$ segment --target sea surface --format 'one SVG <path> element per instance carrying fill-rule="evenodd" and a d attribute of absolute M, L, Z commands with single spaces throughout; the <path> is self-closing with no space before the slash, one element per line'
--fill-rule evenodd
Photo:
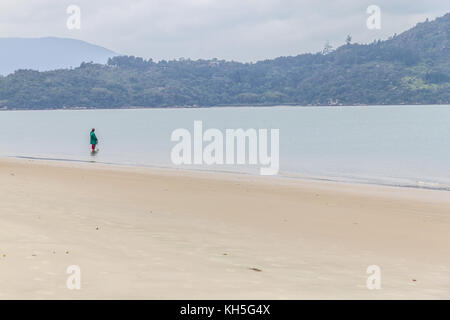
<path fill-rule="evenodd" d="M 450 106 L 424 106 L 293 107 L 225 107 L 203 108 L 94 110 L 28 111 L 0 111 L 0 156 L 56 159 L 74 161 L 93 161 L 102 163 L 164 167 L 178 167 L 171 162 L 171 151 L 176 142 L 171 141 L 171 134 L 175 129 L 184 128 L 192 132 L 195 119 L 203 121 L 204 130 L 209 128 L 226 129 L 280 129 L 280 176 L 299 178 L 450 190 Z M 187 169 L 237 172 L 247 174 L 258 174 L 260 165 L 199 165 L 181 167 Z M 90 151 L 89 132 L 94 126 L 99 140 L 99 152 L 93 156 Z"/>

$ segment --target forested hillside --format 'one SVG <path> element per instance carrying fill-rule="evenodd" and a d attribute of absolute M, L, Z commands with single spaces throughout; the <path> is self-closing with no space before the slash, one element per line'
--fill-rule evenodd
<path fill-rule="evenodd" d="M 450 104 L 450 48 L 449 44 L 450 22 L 450 13 L 433 21 L 426 21 L 399 35 L 395 35 L 387 40 L 364 45 L 348 43 L 333 51 L 279 58 L 255 63 L 242 63 L 217 60 L 180 60 L 155 62 L 134 57 L 114 57 L 105 65 L 86 63 L 77 68 L 43 72 L 20 70 L 6 77 L 0 77 L 0 108 L 23 109 L 85 107 L 108 108 L 133 107 L 207 106 L 228 105 L 267 105 L 290 104 L 304 105 L 413 104 Z"/>

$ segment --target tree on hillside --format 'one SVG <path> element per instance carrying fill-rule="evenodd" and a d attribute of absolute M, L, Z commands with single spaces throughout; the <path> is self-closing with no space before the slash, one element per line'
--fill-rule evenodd
<path fill-rule="evenodd" d="M 333 47 L 332 46 L 329 42 L 328 40 L 325 44 L 323 49 L 322 52 L 323 55 L 326 55 L 332 52 L 333 51 Z"/>
<path fill-rule="evenodd" d="M 346 41 L 346 45 L 352 44 L 351 43 L 352 39 L 351 35 L 347 35 Z"/>

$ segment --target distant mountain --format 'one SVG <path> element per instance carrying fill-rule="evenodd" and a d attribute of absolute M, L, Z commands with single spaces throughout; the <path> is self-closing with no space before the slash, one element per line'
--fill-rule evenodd
<path fill-rule="evenodd" d="M 118 55 L 114 52 L 99 46 L 93 45 L 83 41 L 72 39 L 48 37 L 46 38 L 0 38 L 0 74 L 5 75 L 12 73 L 19 69 L 29 69 L 43 71 L 74 67 L 78 67 L 83 62 L 107 63 L 108 58 Z"/>
<path fill-rule="evenodd" d="M 362 105 L 411 104 L 450 104 L 450 13 L 431 21 L 426 21 L 399 35 L 395 35 L 384 41 L 379 40 L 369 44 L 346 44 L 333 51 L 279 58 L 252 63 L 229 62 L 215 59 L 194 61 L 189 59 L 156 62 L 134 57 L 120 56 L 109 59 L 107 65 L 84 63 L 75 69 L 43 72 L 23 70 L 5 77 L 0 77 L 0 109 L 26 109 L 83 107 L 94 108 L 117 108 L 133 106 L 150 107 L 243 105 Z"/>

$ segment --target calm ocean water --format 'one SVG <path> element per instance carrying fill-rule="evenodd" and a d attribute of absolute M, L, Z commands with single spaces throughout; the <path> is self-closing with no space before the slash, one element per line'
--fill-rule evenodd
<path fill-rule="evenodd" d="M 228 128 L 280 128 L 280 175 L 294 177 L 430 188 L 450 190 L 450 106 L 374 106 L 370 107 L 247 107 L 192 109 L 160 109 L 53 111 L 10 111 L 0 112 L 0 156 L 18 156 L 75 160 L 148 166 L 172 167 L 170 152 L 175 143 L 170 141 L 171 132 L 179 127 L 193 130 L 193 120 L 203 120 L 204 129 L 215 128 L 224 130 Z M 226 166 L 214 167 L 202 166 L 185 168 L 253 173 L 259 173 L 259 166 Z M 98 154 L 94 157 L 90 155 L 89 134 L 91 127 L 95 127 L 100 141 Z"/>

